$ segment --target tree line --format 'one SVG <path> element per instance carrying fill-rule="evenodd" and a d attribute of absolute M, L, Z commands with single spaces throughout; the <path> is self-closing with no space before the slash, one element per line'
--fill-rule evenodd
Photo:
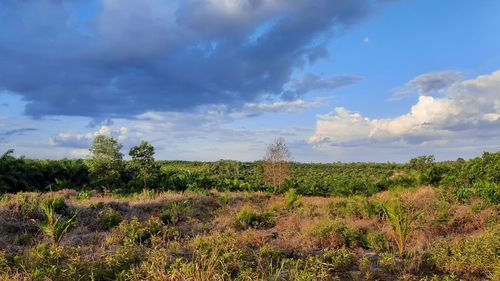
<path fill-rule="evenodd" d="M 46 191 L 67 188 L 78 189 L 93 189 L 112 192 L 134 192 L 143 189 L 174 190 L 205 190 L 213 188 L 234 191 L 266 191 L 280 193 L 293 188 L 300 194 L 309 195 L 367 195 L 393 188 L 406 188 L 422 185 L 431 185 L 446 188 L 464 200 L 472 196 L 480 196 L 494 202 L 500 202 L 500 151 L 494 153 L 484 152 L 482 156 L 467 160 L 460 158 L 454 161 L 436 162 L 432 155 L 415 157 L 405 164 L 391 163 L 346 163 L 310 164 L 294 162 L 284 140 L 279 138 L 269 145 L 263 160 L 252 162 L 244 162 L 225 160 L 210 162 L 184 161 L 159 161 L 154 158 L 155 148 L 145 140 L 128 151 L 131 160 L 123 160 L 122 145 L 114 137 L 98 136 L 93 140 L 90 150 L 92 156 L 88 159 L 36 160 L 12 156 L 13 150 L 9 150 L 0 157 L 0 193 L 24 191 Z"/>

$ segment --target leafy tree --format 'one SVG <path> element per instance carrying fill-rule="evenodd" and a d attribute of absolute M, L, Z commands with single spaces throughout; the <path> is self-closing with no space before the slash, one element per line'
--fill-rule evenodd
<path fill-rule="evenodd" d="M 290 166 L 291 154 L 289 151 L 283 138 L 277 138 L 272 144 L 268 145 L 265 157 L 263 162 L 264 172 L 264 179 L 265 183 L 273 186 L 273 193 L 280 189 L 285 181 L 288 177 L 290 172 Z"/>
<path fill-rule="evenodd" d="M 111 186 L 119 181 L 121 173 L 123 169 L 123 156 L 121 152 L 122 144 L 112 137 L 102 135 L 98 135 L 93 141 L 90 150 L 93 156 L 92 159 L 86 161 L 89 171 L 91 179 L 94 184 L 102 186 L 109 189 Z"/>
<path fill-rule="evenodd" d="M 139 145 L 131 148 L 129 154 L 132 158 L 131 164 L 133 169 L 135 169 L 140 177 L 143 179 L 143 184 L 144 189 L 147 189 L 147 181 L 152 177 L 158 172 L 158 166 L 155 161 L 154 157 L 155 151 L 154 147 L 146 141 L 142 140 Z"/>

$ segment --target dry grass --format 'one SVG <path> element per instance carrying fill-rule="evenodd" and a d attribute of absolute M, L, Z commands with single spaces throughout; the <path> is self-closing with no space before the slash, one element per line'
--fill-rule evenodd
<path fill-rule="evenodd" d="M 145 194 L 124 197 L 96 194 L 87 199 L 79 199 L 77 192 L 69 190 L 42 194 L 31 194 L 9 195 L 0 202 L 0 249 L 10 258 L 11 271 L 0 276 L 0 280 L 28 280 L 33 280 L 32 268 L 23 269 L 12 262 L 14 256 L 19 256 L 23 259 L 31 257 L 28 253 L 47 240 L 37 226 L 43 216 L 35 205 L 50 197 L 57 196 L 63 197 L 72 215 L 76 213 L 76 227 L 67 234 L 61 242 L 67 254 L 77 252 L 78 259 L 60 258 L 57 263 L 76 263 L 76 267 L 84 265 L 100 272 L 102 279 L 118 276 L 101 268 L 105 264 L 114 270 L 130 270 L 130 280 L 141 280 L 138 276 L 152 280 L 206 280 L 210 278 L 229 280 L 238 274 L 247 276 L 246 280 L 256 280 L 256 272 L 244 271 L 258 263 L 265 276 L 287 276 L 291 274 L 320 277 L 328 271 L 321 256 L 329 249 L 350 249 L 360 259 L 368 253 L 370 258 L 370 267 L 365 260 L 358 268 L 365 268 L 357 273 L 367 277 L 381 276 L 392 278 L 404 276 L 417 280 L 424 274 L 435 273 L 425 261 L 425 253 L 436 240 L 449 237 L 455 239 L 466 237 L 472 233 L 481 233 L 492 227 L 498 226 L 499 207 L 476 202 L 467 205 L 446 200 L 439 190 L 429 187 L 397 192 L 381 192 L 368 198 L 314 197 L 302 197 L 299 205 L 288 209 L 282 196 L 263 193 L 213 191 L 209 194 L 164 192 L 151 195 Z M 422 212 L 413 222 L 404 259 L 388 271 L 378 264 L 379 256 L 377 245 L 370 245 L 367 234 L 379 233 L 389 241 L 390 227 L 381 215 L 371 213 L 366 204 L 375 205 L 398 197 L 405 211 L 412 215 Z M 107 207 L 117 212 L 124 224 L 136 217 L 141 224 L 153 217 L 159 218 L 166 209 L 177 208 L 176 224 L 165 222 L 158 237 L 154 236 L 129 249 L 123 241 L 123 228 L 102 229 L 98 214 Z M 262 228 L 240 228 L 235 223 L 235 216 L 244 208 L 260 213 L 271 214 L 275 224 Z M 193 253 L 192 242 L 208 238 L 218 242 L 217 237 L 227 237 L 227 245 L 216 244 L 220 252 L 208 254 L 207 247 Z M 265 261 L 258 254 L 261 248 L 271 252 L 265 255 L 280 255 Z M 224 255 L 235 255 L 242 259 L 241 263 L 225 260 Z M 341 279 L 348 280 L 353 277 L 345 272 L 340 272 Z M 219 270 L 221 266 L 230 271 L 225 273 Z M 136 259 L 125 258 L 125 254 L 131 257 L 138 255 Z M 339 272 L 329 272 L 331 278 Z M 388 250 L 397 251 L 393 244 Z"/>

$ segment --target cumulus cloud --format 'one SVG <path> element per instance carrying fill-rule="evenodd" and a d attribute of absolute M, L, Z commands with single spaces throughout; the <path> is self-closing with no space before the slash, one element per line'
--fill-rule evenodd
<path fill-rule="evenodd" d="M 394 118 L 380 119 L 374 119 L 363 116 L 359 113 L 349 111 L 344 108 L 336 108 L 335 112 L 318 116 L 315 134 L 309 138 L 309 143 L 317 145 L 343 146 L 357 145 L 370 143 L 393 144 L 443 145 L 458 140 L 467 140 L 478 145 L 485 142 L 492 142 L 498 144 L 500 140 L 500 70 L 487 75 L 481 76 L 474 79 L 457 82 L 451 85 L 443 92 L 443 96 L 437 97 L 422 95 L 408 113 Z"/>
<path fill-rule="evenodd" d="M 307 91 L 306 86 L 298 84 L 286 94 L 288 83 L 294 84 L 292 75 L 306 64 L 326 56 L 325 39 L 365 19 L 376 7 L 377 1 L 363 0 L 321 0 L 317 1 L 301 0 L 290 1 L 280 0 L 189 0 L 167 1 L 157 0 L 137 1 L 100 0 L 90 1 L 82 0 L 63 1 L 41 0 L 37 1 L 0 1 L 0 62 L 0 88 L 21 96 L 26 103 L 25 113 L 36 118 L 51 115 L 85 116 L 102 120 L 113 118 L 132 118 L 146 112 L 191 111 L 200 106 L 225 105 L 234 108 L 258 101 L 264 97 L 299 97 Z M 317 87 L 324 89 L 353 81 L 332 81 L 317 77 Z M 82 6 L 88 11 L 82 15 Z M 20 20 L 29 18 L 29 24 Z"/>
<path fill-rule="evenodd" d="M 78 133 L 68 132 L 61 133 L 49 139 L 49 144 L 56 146 L 63 147 L 74 148 L 78 151 L 82 149 L 90 147 L 91 142 L 96 136 L 100 135 L 111 136 L 115 137 L 118 141 L 123 142 L 129 140 L 129 135 L 130 129 L 126 127 L 115 128 L 111 128 L 107 126 L 101 126 L 99 129 L 93 132 L 82 133 Z"/>

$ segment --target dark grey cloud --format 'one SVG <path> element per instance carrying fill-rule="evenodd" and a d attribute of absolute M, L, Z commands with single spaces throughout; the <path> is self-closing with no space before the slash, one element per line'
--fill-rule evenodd
<path fill-rule="evenodd" d="M 290 88 L 282 93 L 281 97 L 285 100 L 295 100 L 301 98 L 306 94 L 313 91 L 330 91 L 342 87 L 356 83 L 362 79 L 360 76 L 334 76 L 330 78 L 325 78 L 321 76 L 312 74 L 306 74 L 297 79 L 292 80 L 289 84 Z"/>
<path fill-rule="evenodd" d="M 149 111 L 189 111 L 199 106 L 221 104 L 234 108 L 267 96 L 298 97 L 315 88 L 333 88 L 354 82 L 350 77 L 330 80 L 317 77 L 307 84 L 293 86 L 292 73 L 306 64 L 328 56 L 324 44 L 340 30 L 344 30 L 366 18 L 377 3 L 369 0 L 314 0 L 246 0 L 224 1 L 191 0 L 167 1 L 156 0 L 140 1 L 95 0 L 89 1 L 80 0 L 64 1 L 47 0 L 15 1 L 0 1 L 0 88 L 21 96 L 27 102 L 25 113 L 35 118 L 51 115 L 87 116 L 100 120 L 119 117 L 127 118 Z M 81 8 L 100 1 L 94 10 Z M 290 82 L 293 88 L 286 89 Z"/>
<path fill-rule="evenodd" d="M 450 71 L 441 71 L 431 72 L 420 75 L 409 81 L 402 87 L 395 91 L 393 97 L 398 98 L 410 95 L 416 93 L 422 95 L 443 91 L 455 83 L 464 80 L 462 74 L 456 71 L 448 70 Z"/>
<path fill-rule="evenodd" d="M 5 136 L 22 135 L 27 132 L 35 131 L 38 129 L 32 128 L 22 128 L 18 129 L 14 129 L 8 130 L 4 132 L 0 133 L 0 135 Z"/>

